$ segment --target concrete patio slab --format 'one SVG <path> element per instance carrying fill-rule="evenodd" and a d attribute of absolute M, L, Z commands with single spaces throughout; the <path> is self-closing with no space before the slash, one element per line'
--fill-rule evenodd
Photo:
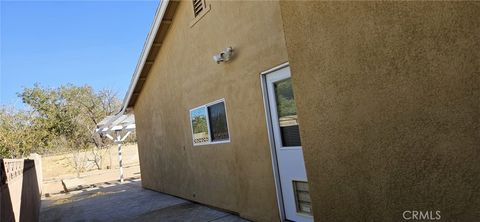
<path fill-rule="evenodd" d="M 40 221 L 130 221 L 200 221 L 235 222 L 242 222 L 247 221 L 238 216 L 172 196 L 165 194 L 141 188 L 141 181 L 137 181 L 122 184 L 112 182 L 112 186 L 91 190 L 85 189 L 74 193 L 54 195 L 42 200 L 42 207 L 40 217 Z"/>

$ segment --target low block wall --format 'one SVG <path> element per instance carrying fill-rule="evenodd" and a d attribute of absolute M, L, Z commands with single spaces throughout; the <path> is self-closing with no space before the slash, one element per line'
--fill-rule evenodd
<path fill-rule="evenodd" d="M 38 221 L 39 217 L 41 196 L 41 160 L 39 155 L 33 155 L 28 159 L 0 159 L 0 212 L 0 221 L 4 222 L 17 221 Z"/>

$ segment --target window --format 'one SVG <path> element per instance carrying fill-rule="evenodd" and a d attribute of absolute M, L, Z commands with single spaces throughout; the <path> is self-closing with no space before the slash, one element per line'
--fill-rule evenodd
<path fill-rule="evenodd" d="M 294 193 L 295 197 L 296 207 L 298 213 L 303 213 L 308 215 L 312 215 L 312 209 L 310 196 L 309 192 L 308 183 L 303 181 L 292 181 L 293 183 Z"/>
<path fill-rule="evenodd" d="M 215 104 L 208 107 L 209 122 L 211 134 L 211 140 L 215 142 L 216 141 L 228 140 L 229 139 L 227 123 L 226 117 L 225 106 L 224 102 L 220 102 L 220 103 Z"/>
<path fill-rule="evenodd" d="M 191 122 L 192 126 L 193 141 L 194 145 L 202 144 L 204 143 L 208 143 L 209 141 L 209 136 L 207 120 L 207 116 L 205 107 L 200 107 L 190 111 Z"/>
<path fill-rule="evenodd" d="M 283 147 L 301 146 L 299 128 L 296 108 L 294 98 L 291 79 L 289 78 L 274 83 L 275 99 L 276 99 L 280 130 Z"/>
<path fill-rule="evenodd" d="M 225 105 L 225 101 L 222 99 L 190 110 L 190 117 L 192 129 L 192 133 L 193 145 L 202 145 L 216 143 L 220 143 L 229 142 L 229 134 L 226 113 Z"/>

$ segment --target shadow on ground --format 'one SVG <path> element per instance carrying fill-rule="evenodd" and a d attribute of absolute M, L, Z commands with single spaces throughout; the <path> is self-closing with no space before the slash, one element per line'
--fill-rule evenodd
<path fill-rule="evenodd" d="M 163 221 L 204 221 L 227 222 L 242 222 L 246 221 L 234 215 L 215 209 L 165 194 L 148 190 L 142 188 L 140 180 L 132 180 L 121 184 L 117 183 L 105 184 L 96 187 L 64 194 L 52 196 L 42 200 L 42 207 L 40 217 L 40 221 Z"/>

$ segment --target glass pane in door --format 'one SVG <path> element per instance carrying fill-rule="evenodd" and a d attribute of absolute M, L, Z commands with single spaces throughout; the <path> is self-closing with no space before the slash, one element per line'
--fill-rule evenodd
<path fill-rule="evenodd" d="M 274 83 L 274 88 L 277 108 L 278 118 L 280 129 L 281 139 L 283 147 L 301 146 L 300 138 L 299 129 L 297 118 L 297 112 L 295 104 L 292 86 L 291 77 Z"/>

